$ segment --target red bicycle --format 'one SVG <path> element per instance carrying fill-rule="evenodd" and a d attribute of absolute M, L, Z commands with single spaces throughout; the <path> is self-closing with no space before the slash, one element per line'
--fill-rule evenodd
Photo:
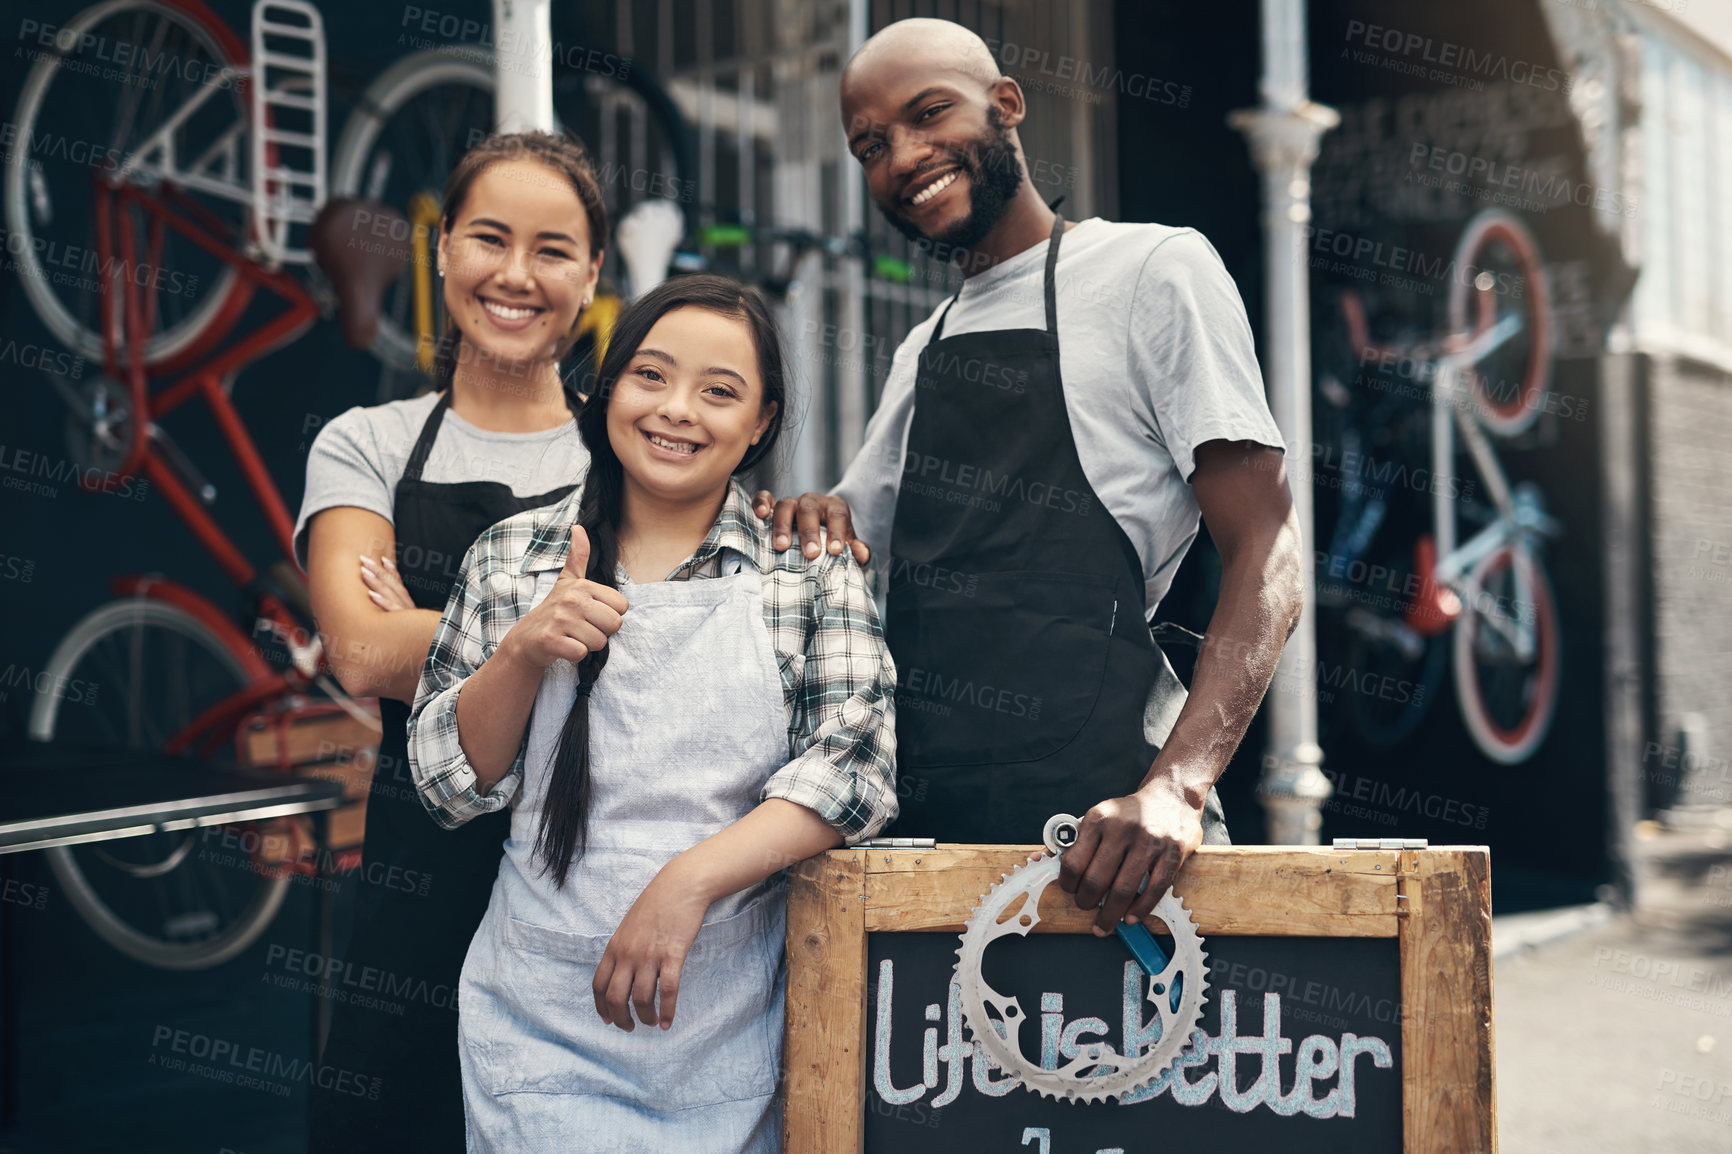
<path fill-rule="evenodd" d="M 71 349 L 103 367 L 77 381 L 53 378 L 69 408 L 71 448 L 95 488 L 116 489 L 147 478 L 244 597 L 230 612 L 178 581 L 134 574 L 113 581 L 115 600 L 87 614 L 61 640 L 45 669 L 56 684 L 95 683 L 102 692 L 71 711 L 59 695 L 38 696 L 28 726 L 32 739 L 196 755 L 218 763 L 309 767 L 343 774 L 363 799 L 379 726 L 375 702 L 351 700 L 327 673 L 293 550 L 291 517 L 229 395 L 239 371 L 296 339 L 335 303 L 363 328 L 402 330 L 389 302 L 409 300 L 432 233 L 381 207 L 379 217 L 407 236 L 413 259 L 365 262 L 322 277 L 301 239 L 326 205 L 324 38 L 317 11 L 304 0 L 258 0 L 250 48 L 199 0 L 106 0 L 59 26 L 37 23 L 5 172 L 5 214 L 25 291 L 42 321 Z M 354 845 L 331 861 L 309 860 L 310 836 L 291 820 L 47 850 L 67 898 L 103 939 L 136 959 L 171 970 L 212 967 L 243 952 L 275 917 L 293 880 L 359 863 L 359 809 L 349 813 Z M 336 167 L 367 187 L 338 188 L 407 207 L 416 195 L 436 195 L 455 156 L 493 124 L 491 62 L 430 50 L 396 66 L 358 100 Z M 213 515 L 218 493 L 163 426 L 172 413 L 201 405 L 213 417 L 282 556 L 264 567 L 249 559 Z"/>

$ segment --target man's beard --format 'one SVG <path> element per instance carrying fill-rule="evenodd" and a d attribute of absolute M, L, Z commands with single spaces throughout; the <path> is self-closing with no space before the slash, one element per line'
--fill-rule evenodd
<path fill-rule="evenodd" d="M 982 241 L 998 223 L 1021 187 L 1024 175 L 1008 130 L 996 108 L 988 108 L 989 129 L 986 136 L 963 149 L 949 150 L 969 181 L 969 214 L 942 234 L 930 236 L 923 233 L 901 214 L 899 199 L 896 208 L 879 207 L 885 219 L 909 240 L 922 248 L 940 250 L 953 260 Z"/>

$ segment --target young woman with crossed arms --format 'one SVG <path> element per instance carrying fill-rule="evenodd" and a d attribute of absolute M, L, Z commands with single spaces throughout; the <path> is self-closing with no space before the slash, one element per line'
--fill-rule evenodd
<path fill-rule="evenodd" d="M 426 892 L 395 890 L 366 880 L 390 874 L 363 872 L 358 879 L 353 936 L 342 958 L 349 968 L 410 991 L 397 1013 L 337 1000 L 322 1062 L 378 1078 L 376 1098 L 313 1087 L 310 1149 L 321 1151 L 438 1152 L 463 1149 L 454 995 L 464 952 L 487 906 L 490 878 L 508 830 L 503 814 L 450 834 L 429 820 L 409 775 L 405 726 L 418 677 L 461 557 L 484 528 L 519 511 L 550 505 L 571 493 L 588 464 L 573 415 L 579 400 L 562 388 L 560 363 L 572 346 L 579 317 L 593 294 L 609 228 L 599 185 L 582 145 L 544 132 L 488 137 L 457 162 L 444 191 L 437 257 L 449 327 L 440 348 L 433 392 L 414 399 L 347 411 L 328 423 L 312 447 L 296 542 L 307 568 L 312 602 L 337 677 L 351 694 L 380 697 L 383 730 L 366 820 L 364 858 L 428 879 Z"/>

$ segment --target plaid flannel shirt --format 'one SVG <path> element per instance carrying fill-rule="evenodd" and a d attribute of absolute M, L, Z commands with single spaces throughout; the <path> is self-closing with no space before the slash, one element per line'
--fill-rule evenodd
<path fill-rule="evenodd" d="M 895 672 L 864 572 L 848 551 L 808 561 L 799 550 L 773 551 L 768 526 L 752 512 L 750 498 L 733 482 L 720 515 L 699 549 L 670 575 L 669 580 L 714 578 L 724 572 L 724 556 L 738 556 L 761 572 L 764 619 L 779 661 L 788 721 L 789 761 L 769 777 L 760 798 L 781 797 L 812 809 L 853 844 L 880 831 L 898 812 L 895 778 Z M 471 546 L 431 644 L 407 727 L 411 769 L 423 802 L 438 822 L 449 828 L 508 805 L 521 785 L 525 751 L 521 744 L 511 770 L 485 795 L 459 744 L 456 705 L 464 680 L 495 652 L 506 633 L 532 606 L 538 573 L 563 568 L 582 491 L 581 486 L 560 503 L 514 516 L 492 526 Z M 618 582 L 629 598 L 630 578 L 621 568 Z"/>

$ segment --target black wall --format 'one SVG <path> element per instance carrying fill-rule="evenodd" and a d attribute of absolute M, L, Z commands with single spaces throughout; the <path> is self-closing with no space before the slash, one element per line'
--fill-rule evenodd
<path fill-rule="evenodd" d="M 241 597 L 157 493 L 140 499 L 82 491 L 75 483 L 59 483 L 52 496 L 0 487 L 0 525 L 4 526 L 3 552 L 19 571 L 28 563 L 30 580 L 0 582 L 0 665 L 40 672 L 58 640 L 77 619 L 109 598 L 109 581 L 127 573 L 160 573 L 193 587 L 222 607 L 240 609 Z M 380 366 L 370 355 L 349 350 L 332 322 L 320 322 L 301 339 L 244 370 L 230 393 L 293 516 L 302 495 L 307 449 L 321 422 L 353 406 L 379 401 Z M 330 60 L 328 133 L 333 148 L 356 98 L 386 66 L 413 50 L 401 5 L 321 5 Z M 163 424 L 219 491 L 213 515 L 249 558 L 263 566 L 278 558 L 273 538 L 205 409 L 196 403 L 170 416 Z M 20 365 L 21 355 L 1 363 L 6 401 L 0 408 L 0 450 L 10 462 L 19 452 L 42 456 L 56 476 L 73 461 L 66 442 L 66 410 L 45 371 Z M 0 348 L 52 350 L 49 361 L 64 365 L 65 354 L 41 324 L 21 291 L 9 255 L 0 271 Z M 0 26 L 0 44 L 19 36 L 24 17 L 48 25 L 63 24 L 86 6 L 81 0 L 41 0 Z M 31 708 L 30 690 L 0 687 L 0 739 L 21 735 Z M 0 107 L 10 121 L 27 68 L 22 58 L 0 73 Z M 252 6 L 237 0 L 212 0 L 210 7 L 246 41 Z M 440 12 L 489 21 L 487 0 L 454 0 L 438 5 Z M 256 303 L 238 332 L 270 315 L 274 308 Z M 79 374 L 87 378 L 100 372 L 99 363 L 85 363 Z"/>
<path fill-rule="evenodd" d="M 1340 700 L 1320 704 L 1325 765 L 1340 792 L 1325 808 L 1324 835 L 1422 836 L 1440 843 L 1488 843 L 1494 848 L 1501 909 L 1546 899 L 1583 900 L 1606 875 L 1607 773 L 1602 706 L 1600 509 L 1595 360 L 1609 285 L 1627 289 L 1583 207 L 1567 197 L 1519 209 L 1544 253 L 1561 343 L 1550 387 L 1568 410 L 1543 415 L 1529 432 L 1494 444 L 1510 481 L 1532 480 L 1566 528 L 1544 551 L 1562 625 L 1563 674 L 1556 720 L 1535 755 L 1521 765 L 1499 766 L 1478 752 L 1461 721 L 1447 667 L 1419 729 L 1392 748 L 1371 748 L 1343 720 Z M 1343 112 L 1343 127 L 1324 137 L 1313 181 L 1314 225 L 1449 254 L 1467 219 L 1489 202 L 1468 197 L 1418 197 L 1404 187 L 1416 143 L 1520 165 L 1547 165 L 1578 183 L 1584 176 L 1581 145 L 1561 90 L 1571 82 L 1548 39 L 1537 4 L 1476 0 L 1453 5 L 1394 5 L 1367 0 L 1312 0 L 1309 25 L 1312 98 Z M 1119 98 L 1122 217 L 1195 226 L 1211 239 L 1238 283 L 1260 337 L 1263 292 L 1258 182 L 1244 138 L 1224 123 L 1228 111 L 1255 105 L 1259 59 L 1257 4 L 1232 0 L 1219 4 L 1120 3 L 1115 25 L 1122 66 L 1173 76 L 1196 87 L 1189 110 Z M 1341 287 L 1356 283 L 1323 260 L 1312 271 L 1313 368 L 1352 384 L 1358 366 L 1346 348 L 1336 300 Z M 1179 574 L 1162 614 L 1200 630 L 1213 606 L 1219 559 L 1200 543 Z M 1253 727 L 1220 788 L 1241 841 L 1259 837 L 1253 788 L 1262 751 L 1261 725 Z M 1340 486 L 1325 398 L 1314 389 L 1316 541 L 1329 543 Z M 1442 331 L 1445 285 L 1432 292 L 1382 292 L 1379 336 Z M 1380 536 L 1387 543 L 1410 542 L 1429 527 L 1429 497 L 1396 493 Z M 1445 42 L 1498 60 L 1486 74 L 1410 72 Z M 1402 30 L 1402 50 L 1365 52 L 1364 31 L 1352 21 Z M 1342 663 L 1344 641 L 1325 626 L 1320 632 L 1320 666 Z M 1510 73 L 1528 79 L 1513 104 L 1493 98 Z M 1387 448 L 1425 467 L 1424 445 Z M 1409 34 L 1432 43 L 1408 53 Z M 1517 124 L 1508 108 L 1526 109 Z"/>

